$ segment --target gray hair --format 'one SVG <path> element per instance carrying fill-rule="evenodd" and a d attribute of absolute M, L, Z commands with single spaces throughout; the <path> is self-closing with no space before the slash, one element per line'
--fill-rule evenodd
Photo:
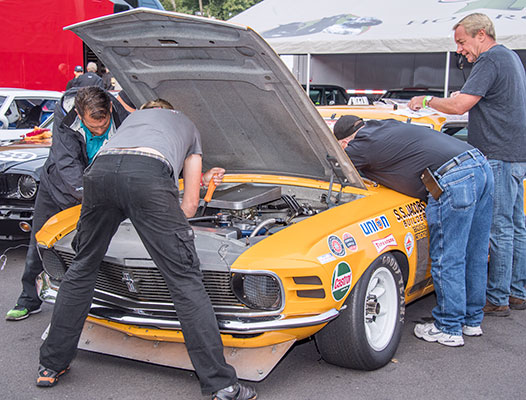
<path fill-rule="evenodd" d="M 94 62 L 89 62 L 87 65 L 86 70 L 89 72 L 97 72 L 97 64 Z"/>
<path fill-rule="evenodd" d="M 496 40 L 496 35 L 494 25 L 490 18 L 486 15 L 481 13 L 472 13 L 462 19 L 454 25 L 453 30 L 456 30 L 459 26 L 463 26 L 469 36 L 474 37 L 480 30 L 484 30 L 487 36 L 488 36 L 494 40 Z"/>

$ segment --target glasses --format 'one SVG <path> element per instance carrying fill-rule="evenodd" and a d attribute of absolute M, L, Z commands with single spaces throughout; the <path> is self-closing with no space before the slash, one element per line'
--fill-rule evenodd
<path fill-rule="evenodd" d="M 80 118 L 86 128 L 90 131 L 93 136 L 102 136 L 107 130 L 111 121 L 111 117 L 109 113 L 105 118 L 97 120 L 98 119 L 94 119 L 87 115 Z"/>

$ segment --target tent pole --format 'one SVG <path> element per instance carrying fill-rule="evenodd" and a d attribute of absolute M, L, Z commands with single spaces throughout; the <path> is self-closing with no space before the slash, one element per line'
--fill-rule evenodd
<path fill-rule="evenodd" d="M 310 80 L 311 62 L 311 54 L 309 53 L 307 53 L 307 67 L 306 86 L 306 92 L 310 97 Z"/>
<path fill-rule="evenodd" d="M 446 53 L 446 60 L 445 73 L 444 92 L 444 98 L 448 97 L 449 76 L 450 70 L 450 53 L 448 50 Z"/>

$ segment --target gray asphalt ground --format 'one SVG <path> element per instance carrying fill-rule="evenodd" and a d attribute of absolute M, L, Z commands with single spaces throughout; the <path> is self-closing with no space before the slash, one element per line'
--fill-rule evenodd
<path fill-rule="evenodd" d="M 509 318 L 488 317 L 483 321 L 484 336 L 477 338 L 466 338 L 464 348 L 450 348 L 437 344 L 429 344 L 415 338 L 412 332 L 415 321 L 430 315 L 436 299 L 431 295 L 408 306 L 406 323 L 399 349 L 391 363 L 377 371 L 365 372 L 349 370 L 329 365 L 320 358 L 313 341 L 296 344 L 265 380 L 255 384 L 259 393 L 258 399 L 282 399 L 286 400 L 309 399 L 401 400 L 424 399 L 440 400 L 445 399 L 526 399 L 526 311 L 513 311 Z M 50 320 L 52 309 L 51 305 L 44 305 L 42 312 L 20 322 L 5 322 L 3 317 L 13 304 L 20 292 L 20 280 L 25 258 L 25 248 L 8 252 L 6 265 L 0 273 L 0 399 L 10 400 L 115 399 L 157 399 L 202 399 L 196 377 L 192 372 L 153 365 L 119 358 L 80 351 L 68 375 L 64 376 L 56 387 L 45 389 L 35 387 L 40 337 Z M 0 254 L 5 250 L 7 244 L 0 244 Z"/>

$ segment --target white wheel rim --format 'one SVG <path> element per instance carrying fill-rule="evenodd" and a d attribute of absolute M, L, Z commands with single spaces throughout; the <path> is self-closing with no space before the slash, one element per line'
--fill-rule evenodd
<path fill-rule="evenodd" d="M 390 342 L 394 332 L 398 315 L 398 289 L 392 274 L 386 267 L 380 267 L 375 271 L 371 277 L 367 288 L 364 309 L 364 323 L 367 341 L 371 347 L 376 351 L 380 351 L 386 348 Z"/>

